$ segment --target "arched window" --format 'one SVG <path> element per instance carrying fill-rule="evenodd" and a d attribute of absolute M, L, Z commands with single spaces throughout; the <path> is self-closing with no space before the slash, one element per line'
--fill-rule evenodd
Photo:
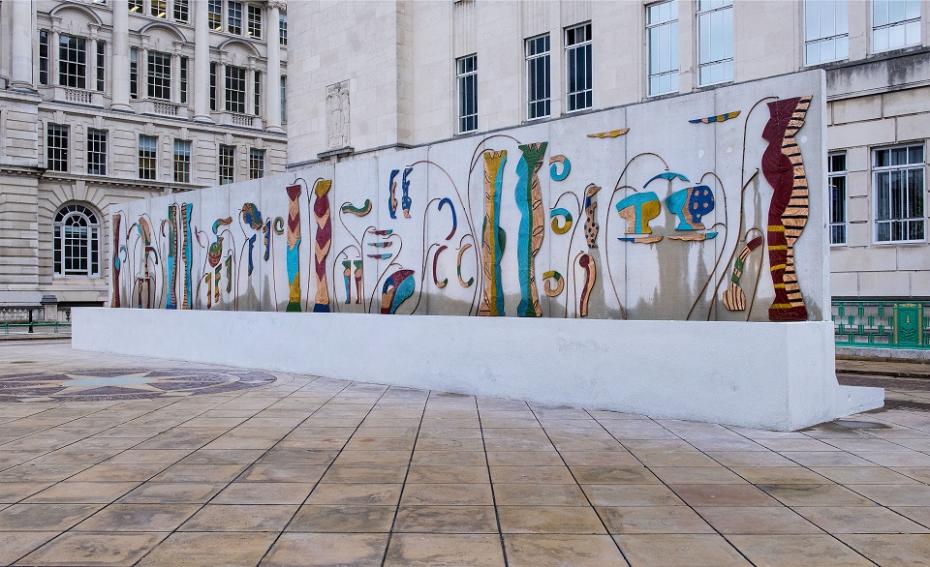
<path fill-rule="evenodd" d="M 75 275 L 88 276 L 98 276 L 100 243 L 99 224 L 96 214 L 87 207 L 77 204 L 68 204 L 59 209 L 54 221 L 54 267 L 56 275 L 65 276 Z"/>

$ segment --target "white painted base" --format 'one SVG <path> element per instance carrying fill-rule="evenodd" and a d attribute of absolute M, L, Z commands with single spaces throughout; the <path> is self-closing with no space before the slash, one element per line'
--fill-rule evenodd
<path fill-rule="evenodd" d="M 835 378 L 833 328 L 830 322 L 776 323 L 587 320 L 345 314 L 187 311 L 81 308 L 72 310 L 73 347 L 80 349 L 274 370 L 470 394 L 514 398 L 545 404 L 568 405 L 777 430 L 794 430 L 883 405 L 884 389 L 839 386 Z"/>

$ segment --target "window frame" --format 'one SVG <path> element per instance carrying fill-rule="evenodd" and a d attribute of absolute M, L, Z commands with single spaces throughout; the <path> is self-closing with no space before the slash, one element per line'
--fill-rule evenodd
<path fill-rule="evenodd" d="M 235 183 L 235 164 L 236 146 L 227 144 L 219 144 L 218 153 L 217 152 L 218 165 L 217 169 L 218 173 L 218 184 L 223 185 Z M 226 170 L 228 170 L 228 175 L 226 175 Z"/>
<path fill-rule="evenodd" d="M 106 42 L 102 40 L 98 40 L 97 45 L 96 62 L 95 60 L 96 70 L 96 83 L 95 88 L 97 92 L 105 92 L 106 66 Z"/>
<path fill-rule="evenodd" d="M 138 178 L 145 180 L 156 180 L 158 171 L 158 162 L 157 158 L 158 150 L 158 137 L 139 133 L 137 145 L 137 154 Z M 143 145 L 151 140 L 152 145 L 151 150 Z M 148 155 L 150 151 L 152 155 Z"/>
<path fill-rule="evenodd" d="M 246 9 L 246 35 L 252 39 L 262 39 L 263 35 L 264 20 L 262 8 L 253 4 L 247 4 Z M 257 34 L 253 33 L 253 30 L 257 30 Z"/>
<path fill-rule="evenodd" d="M 225 111 L 237 114 L 247 114 L 247 68 L 227 64 L 224 67 L 224 107 Z M 241 76 L 231 76 L 231 73 L 241 73 Z M 240 85 L 242 89 L 233 88 Z M 230 94 L 236 94 L 235 98 Z M 236 83 L 236 85 L 231 86 L 232 83 Z"/>
<path fill-rule="evenodd" d="M 565 70 L 565 113 L 569 114 L 594 108 L 593 101 L 593 73 L 594 69 L 593 60 L 593 28 L 591 20 L 574 25 L 565 27 L 563 31 Z M 571 71 L 575 62 L 570 54 L 580 50 L 586 50 L 585 67 L 590 69 L 590 74 L 585 77 L 585 83 L 590 83 L 584 88 L 571 91 Z M 569 33 L 584 28 L 588 29 L 587 38 L 580 41 L 569 43 Z M 578 106 L 575 101 L 580 95 L 584 98 L 585 106 Z M 590 96 L 584 97 L 585 93 Z"/>
<path fill-rule="evenodd" d="M 524 76 L 527 98 L 525 111 L 526 121 L 533 121 L 551 117 L 551 105 L 552 101 L 551 84 L 551 37 L 548 32 L 524 39 Z M 544 60 L 544 72 L 543 87 L 544 95 L 534 99 L 535 92 L 533 79 L 540 70 L 533 67 L 538 60 Z M 531 53 L 531 42 L 546 39 L 545 49 Z M 534 109 L 541 104 L 546 111 L 534 115 Z"/>
<path fill-rule="evenodd" d="M 131 99 L 136 100 L 139 98 L 139 49 L 131 46 L 129 55 L 130 65 L 129 87 Z"/>
<path fill-rule="evenodd" d="M 175 183 L 191 183 L 192 163 L 192 141 L 178 138 L 175 138 L 173 142 L 173 151 L 172 160 L 173 178 Z"/>
<path fill-rule="evenodd" d="M 147 84 L 146 93 L 149 98 L 164 101 L 172 101 L 172 54 L 155 50 L 149 50 L 147 64 Z"/>
<path fill-rule="evenodd" d="M 280 13 L 279 16 L 278 28 L 279 34 L 279 43 L 281 47 L 286 47 L 288 43 L 287 17 L 286 13 Z"/>
<path fill-rule="evenodd" d="M 65 173 L 70 172 L 70 126 L 54 123 L 46 123 L 46 170 Z M 63 145 L 52 145 L 53 138 L 57 141 L 63 141 Z M 60 153 L 56 156 L 52 156 L 55 151 Z"/>
<path fill-rule="evenodd" d="M 249 179 L 259 179 L 264 177 L 265 173 L 265 162 L 266 150 L 262 148 L 256 148 L 250 148 L 249 157 Z"/>
<path fill-rule="evenodd" d="M 224 8 L 224 4 L 223 0 L 207 0 L 208 4 L 207 8 L 208 14 L 208 27 L 210 31 L 217 32 L 224 30 L 224 20 L 223 16 Z"/>
<path fill-rule="evenodd" d="M 61 33 L 59 37 L 57 64 L 58 84 L 63 87 L 83 90 L 87 89 L 88 74 L 87 43 L 86 38 L 74 35 Z M 77 57 L 74 61 L 70 58 L 72 54 Z M 69 45 L 73 39 L 74 46 Z"/>
<path fill-rule="evenodd" d="M 812 67 L 849 60 L 849 46 L 848 5 L 847 0 L 827 0 L 833 5 L 833 35 L 827 36 L 810 37 L 811 32 L 808 28 L 808 17 L 810 8 L 815 2 L 811 0 L 804 0 L 803 7 L 804 44 L 803 51 L 804 67 Z M 834 56 L 837 51 L 837 42 L 841 39 L 845 40 L 845 55 L 828 60 L 820 59 L 814 63 L 809 60 L 809 46 L 818 45 L 833 41 Z M 837 8 L 842 5 L 846 11 L 845 32 L 837 33 L 837 28 L 841 20 Z M 823 4 L 825 0 L 817 0 L 817 4 Z"/>
<path fill-rule="evenodd" d="M 104 129 L 88 128 L 87 133 L 86 156 L 86 169 L 88 175 L 106 176 L 108 164 L 108 131 Z"/>
<path fill-rule="evenodd" d="M 190 19 L 190 11 L 189 0 L 173 0 L 173 12 L 172 14 L 174 21 L 184 23 L 189 23 Z"/>
<path fill-rule="evenodd" d="M 874 55 L 891 52 L 902 49 L 906 49 L 916 47 L 922 45 L 922 25 L 921 4 L 920 0 L 905 0 L 905 15 L 904 19 L 877 25 L 875 24 L 876 8 L 879 3 L 874 0 L 869 0 L 870 7 L 868 15 L 869 21 L 869 53 Z M 877 31 L 881 31 L 890 30 L 897 27 L 904 27 L 905 41 L 903 45 L 892 47 L 889 46 L 883 49 L 877 49 L 875 44 Z M 917 23 L 917 40 L 912 43 L 907 43 L 907 26 L 914 23 Z M 908 6 L 908 2 L 915 2 L 917 6 L 917 16 L 907 17 L 906 13 Z M 885 2 L 885 6 L 890 5 Z"/>
<path fill-rule="evenodd" d="M 870 148 L 870 157 L 872 192 L 872 212 L 871 225 L 872 243 L 876 245 L 897 245 L 918 244 L 927 243 L 927 181 L 926 146 L 923 141 L 880 146 Z M 880 191 L 878 178 L 880 174 L 895 171 L 920 171 L 922 186 L 919 193 L 921 197 L 921 212 L 919 217 L 890 218 L 883 220 L 879 219 L 879 205 Z M 909 222 L 920 221 L 922 225 L 922 236 L 916 239 L 898 240 L 891 239 L 879 240 L 879 223 L 888 223 L 892 232 L 894 222 Z M 911 163 L 883 166 L 876 165 L 877 152 L 901 149 L 906 149 L 909 156 L 910 148 L 921 147 L 921 160 L 916 163 Z M 901 192 L 909 202 L 908 188 L 906 186 Z M 889 201 L 892 201 L 891 188 L 889 184 Z"/>
<path fill-rule="evenodd" d="M 50 41 L 51 35 L 49 31 L 44 29 L 39 29 L 39 48 L 38 52 L 39 68 L 39 85 L 48 85 L 50 82 Z"/>
<path fill-rule="evenodd" d="M 243 31 L 243 2 L 236 0 L 226 0 L 226 27 L 225 31 L 230 34 L 241 36 Z"/>
<path fill-rule="evenodd" d="M 735 73 L 735 25 L 733 0 L 697 0 L 695 15 L 696 19 L 695 36 L 697 42 L 695 51 L 697 62 L 697 87 L 702 88 L 731 83 L 734 81 Z M 730 11 L 730 56 L 721 59 L 702 61 L 701 46 L 701 18 L 705 16 L 711 16 L 715 13 L 722 12 L 726 10 Z M 731 63 L 729 77 L 723 80 L 706 83 L 702 81 L 701 72 L 703 68 L 727 62 Z M 701 9 L 701 1 L 709 1 L 728 2 L 712 8 Z"/>
<path fill-rule="evenodd" d="M 827 160 L 828 204 L 828 239 L 831 247 L 842 246 L 847 246 L 849 234 L 848 203 L 849 196 L 848 185 L 848 156 L 846 150 L 828 153 Z M 834 193 L 836 189 L 833 179 L 842 179 L 842 204 L 843 218 L 841 222 L 834 219 Z M 843 158 L 843 169 L 833 170 L 833 158 L 840 156 Z M 843 236 L 842 241 L 834 241 L 834 229 L 842 227 Z"/>
<path fill-rule="evenodd" d="M 646 41 L 646 89 L 647 97 L 651 98 L 678 93 L 680 89 L 680 65 L 678 40 L 679 10 L 678 0 L 661 0 L 644 5 L 644 22 Z M 653 72 L 652 63 L 652 32 L 664 27 L 671 27 L 669 52 L 674 55 L 674 69 L 657 72 Z M 659 22 L 650 23 L 650 9 L 665 4 L 673 4 L 674 18 Z M 668 91 L 652 92 L 652 80 L 654 76 L 673 76 L 673 84 Z"/>
<path fill-rule="evenodd" d="M 472 53 L 455 59 L 456 95 L 457 108 L 456 134 L 468 134 L 478 130 L 478 80 L 477 53 Z M 473 93 L 473 112 L 468 113 L 467 98 L 469 93 Z M 472 61 L 472 66 L 469 70 L 468 61 Z"/>
<path fill-rule="evenodd" d="M 72 278 L 76 277 L 97 278 L 101 276 L 100 262 L 101 244 L 100 240 L 101 232 L 97 213 L 83 204 L 71 202 L 60 207 L 56 213 L 53 223 L 53 275 L 57 278 Z M 85 223 L 83 239 L 85 243 L 83 247 L 78 243 L 70 243 L 66 231 L 66 221 L 73 218 L 83 219 Z M 67 251 L 76 247 L 85 251 L 82 260 L 84 264 L 84 269 L 69 268 Z"/>

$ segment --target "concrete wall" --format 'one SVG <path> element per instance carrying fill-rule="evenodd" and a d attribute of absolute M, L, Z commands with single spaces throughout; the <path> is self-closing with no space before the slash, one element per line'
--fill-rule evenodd
<path fill-rule="evenodd" d="M 111 207 L 120 218 L 117 286 L 121 306 L 281 311 L 286 310 L 450 314 L 543 315 L 553 317 L 722 320 L 768 320 L 776 292 L 767 245 L 748 254 L 743 271 L 744 309 L 731 310 L 723 305 L 738 255 L 747 241 L 766 233 L 773 192 L 761 157 L 769 144 L 760 137 L 769 117 L 768 100 L 811 95 L 814 101 L 796 138 L 808 173 L 810 217 L 793 251 L 809 319 L 822 320 L 828 315 L 828 265 L 825 258 L 823 186 L 823 73 L 814 71 L 517 128 L 488 137 L 473 136 L 403 151 L 389 151 L 297 169 L 288 175 Z M 684 230 L 664 200 L 674 193 L 705 183 L 715 202 L 696 230 Z M 616 208 L 619 201 L 655 191 L 656 214 L 651 232 L 630 230 Z M 520 174 L 533 143 L 543 143 L 537 174 Z M 585 210 L 585 191 L 593 185 L 599 187 L 592 215 Z M 707 124 L 688 121 L 738 111 L 734 119 Z M 190 211 L 189 219 L 167 213 L 173 207 Z M 500 203 L 492 211 L 490 194 L 498 191 Z M 573 222 L 571 230 L 560 230 L 569 214 Z M 656 178 L 659 173 L 678 173 L 672 179 Z M 350 206 L 365 208 L 364 214 L 353 215 Z M 661 242 L 637 242 L 659 236 Z M 288 185 L 296 200 L 289 204 Z"/>

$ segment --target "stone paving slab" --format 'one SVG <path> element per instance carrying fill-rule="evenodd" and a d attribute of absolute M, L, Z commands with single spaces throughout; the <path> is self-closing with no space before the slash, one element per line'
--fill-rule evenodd
<path fill-rule="evenodd" d="M 894 381 L 888 398 L 899 405 L 797 432 L 770 432 L 604 411 L 536 406 L 518 401 L 458 395 L 274 372 L 269 381 L 248 388 L 136 398 L 112 391 L 72 397 L 44 395 L 0 402 L 0 565 L 358 565 L 654 566 L 658 565 L 905 566 L 930 564 L 930 391 Z M 125 376 L 162 379 L 167 369 L 197 375 L 229 375 L 230 369 L 72 351 L 64 342 L 0 343 L 0 384 L 11 375 L 94 376 L 88 388 L 108 388 L 107 378 L 147 389 L 147 380 L 124 380 Z"/>

